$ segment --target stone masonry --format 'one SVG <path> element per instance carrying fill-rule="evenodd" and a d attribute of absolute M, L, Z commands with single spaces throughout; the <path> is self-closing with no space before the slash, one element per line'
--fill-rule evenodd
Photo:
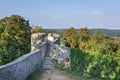
<path fill-rule="evenodd" d="M 42 62 L 43 62 L 46 50 L 46 43 L 43 43 L 40 47 L 42 48 L 38 50 L 37 50 L 22 56 L 15 60 L 5 65 L 1 66 L 0 67 L 0 80 L 25 80 L 27 77 L 29 75 L 33 72 L 40 68 L 42 66 Z"/>
<path fill-rule="evenodd" d="M 66 47 L 59 46 L 60 42 L 59 36 L 58 39 L 56 36 L 55 40 L 51 41 L 45 39 L 45 34 L 43 34 L 44 39 L 42 39 L 42 42 L 38 43 L 37 46 L 38 47 L 33 48 L 35 49 L 30 51 L 33 51 L 29 53 L 24 55 L 13 61 L 5 65 L 1 66 L 0 67 L 0 80 L 24 80 L 32 73 L 38 69 L 42 66 L 45 68 L 49 68 L 52 67 L 53 63 L 52 65 L 51 59 L 58 60 L 56 61 L 62 60 L 62 62 L 65 58 L 69 58 L 70 60 L 70 49 Z M 41 39 L 41 37 L 37 35 L 41 35 L 37 33 L 38 34 L 34 35 L 35 36 L 31 38 L 33 42 L 30 42 L 33 44 L 32 47 L 34 47 L 34 44 L 34 43 L 41 41 L 38 39 Z M 48 66 L 45 65 L 47 64 Z"/>
<path fill-rule="evenodd" d="M 50 49 L 50 56 L 52 60 L 55 60 L 59 62 L 57 63 L 63 63 L 66 58 L 68 58 L 70 61 L 70 48 L 58 45 L 54 44 L 51 44 Z"/>

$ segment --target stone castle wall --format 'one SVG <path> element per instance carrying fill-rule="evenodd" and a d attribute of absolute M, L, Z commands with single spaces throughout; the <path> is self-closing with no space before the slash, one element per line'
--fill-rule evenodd
<path fill-rule="evenodd" d="M 45 33 L 35 33 L 31 35 L 31 51 L 35 51 L 35 50 L 39 49 L 40 46 L 42 42 L 46 41 L 50 42 L 54 42 L 54 40 L 57 40 L 57 44 L 59 42 L 60 44 L 60 41 L 56 39 L 59 39 L 59 34 L 53 33 L 47 33 L 49 34 Z"/>
<path fill-rule="evenodd" d="M 45 42 L 41 44 L 39 49 L 35 51 L 34 51 L 22 56 L 15 60 L 5 65 L 1 66 L 0 67 L 0 80 L 25 80 L 27 77 L 29 75 L 36 70 L 40 68 L 44 58 L 46 52 L 47 46 Z"/>
<path fill-rule="evenodd" d="M 31 51 L 35 51 L 36 50 L 40 48 L 38 47 L 42 44 L 41 43 L 45 41 L 47 37 L 46 38 L 47 34 L 45 33 L 35 33 L 31 35 Z"/>
<path fill-rule="evenodd" d="M 70 48 L 62 46 L 57 45 L 55 44 L 51 44 L 50 49 L 50 54 L 51 58 L 58 61 L 59 59 L 64 60 L 65 58 L 69 58 L 70 60 Z"/>
<path fill-rule="evenodd" d="M 51 59 L 55 60 L 59 62 L 62 62 L 62 64 L 67 57 L 70 61 L 70 48 L 68 47 L 60 46 L 60 39 L 57 39 L 53 41 L 50 45 L 50 55 Z"/>
<path fill-rule="evenodd" d="M 32 48 L 33 47 L 35 46 L 33 45 L 32 44 L 33 44 L 37 41 L 39 42 L 40 39 L 45 42 L 37 43 L 37 48 L 36 46 L 35 50 L 30 50 L 33 51 L 29 53 L 20 57 L 17 59 L 5 65 L 1 66 L 0 67 L 0 80 L 25 80 L 27 77 L 28 76 L 36 70 L 40 68 L 44 59 L 45 55 L 45 54 L 47 51 L 47 40 L 46 42 L 45 37 L 46 35 L 44 34 L 43 33 L 41 38 L 41 34 L 33 34 L 35 35 L 31 38 L 32 39 L 30 40 L 34 42 L 31 42 Z M 65 58 L 69 58 L 70 60 L 70 49 L 66 47 L 59 46 L 60 42 L 60 38 L 57 38 L 51 42 L 50 47 L 50 57 L 53 59 L 57 60 L 61 59 L 64 60 Z"/>

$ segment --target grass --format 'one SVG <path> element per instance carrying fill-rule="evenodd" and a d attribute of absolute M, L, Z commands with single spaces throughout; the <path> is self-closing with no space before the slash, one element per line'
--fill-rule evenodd
<path fill-rule="evenodd" d="M 69 68 L 64 68 L 64 65 L 56 65 L 55 68 L 59 70 L 64 71 L 71 76 L 75 78 L 77 79 L 75 80 L 94 80 L 93 78 L 86 76 L 88 75 L 83 75 L 79 73 L 76 71 L 71 71 L 71 69 Z"/>
<path fill-rule="evenodd" d="M 29 76 L 28 77 L 26 80 L 36 80 L 40 77 L 44 70 L 42 69 L 40 69 L 34 72 Z"/>

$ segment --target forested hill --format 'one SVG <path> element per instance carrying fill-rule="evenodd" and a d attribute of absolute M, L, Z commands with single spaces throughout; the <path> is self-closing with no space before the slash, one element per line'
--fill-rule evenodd
<path fill-rule="evenodd" d="M 97 30 L 101 31 L 102 33 L 108 36 L 116 37 L 120 37 L 120 30 L 116 30 L 108 29 L 90 29 L 90 33 L 92 34 Z M 44 32 L 48 32 L 52 33 L 56 32 L 54 33 L 59 33 L 64 31 L 68 29 L 44 29 Z M 74 29 L 77 31 L 79 31 L 79 29 Z"/>
<path fill-rule="evenodd" d="M 120 37 L 120 30 L 116 30 L 108 29 L 90 29 L 90 33 L 93 33 L 97 30 L 101 31 L 103 34 L 114 37 Z"/>

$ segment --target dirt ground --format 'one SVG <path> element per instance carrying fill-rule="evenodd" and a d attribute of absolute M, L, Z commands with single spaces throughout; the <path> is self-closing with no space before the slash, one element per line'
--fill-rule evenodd
<path fill-rule="evenodd" d="M 82 79 L 79 77 L 68 74 L 63 71 L 58 70 L 54 68 L 52 69 L 48 69 L 44 71 L 44 73 L 36 80 L 85 80 L 83 79 Z"/>

